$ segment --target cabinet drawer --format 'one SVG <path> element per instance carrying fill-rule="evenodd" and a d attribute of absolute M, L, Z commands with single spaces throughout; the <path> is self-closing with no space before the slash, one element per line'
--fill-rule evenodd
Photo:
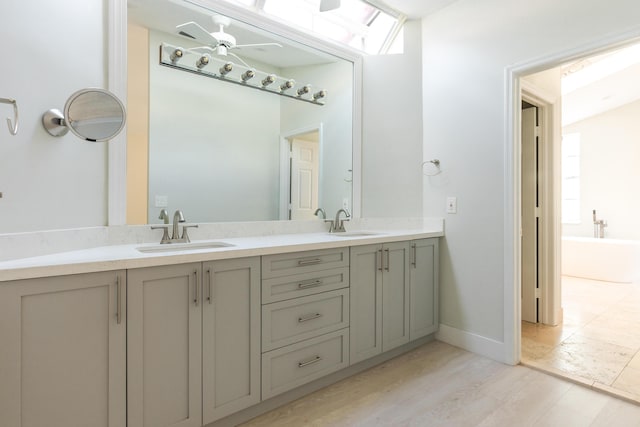
<path fill-rule="evenodd" d="M 262 398 L 266 399 L 319 378 L 348 366 L 348 355 L 349 329 L 345 328 L 331 333 L 263 354 L 262 359 Z"/>
<path fill-rule="evenodd" d="M 262 303 L 265 304 L 319 293 L 344 288 L 349 286 L 349 267 L 339 268 L 290 276 L 267 279 L 262 281 Z"/>
<path fill-rule="evenodd" d="M 268 351 L 349 326 L 349 289 L 342 289 L 324 293 L 266 305 L 262 306 L 262 352 Z"/>
<path fill-rule="evenodd" d="M 349 253 L 348 248 L 334 248 L 330 249 L 264 256 L 262 259 L 262 279 L 270 278 L 323 270 L 332 268 L 347 267 L 349 264 Z"/>

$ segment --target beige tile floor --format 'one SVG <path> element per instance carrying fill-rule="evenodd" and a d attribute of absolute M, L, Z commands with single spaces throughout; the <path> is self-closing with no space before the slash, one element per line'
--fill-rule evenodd
<path fill-rule="evenodd" d="M 242 427 L 262 427 L 266 426 L 293 427 L 307 426 L 364 427 L 383 426 L 396 427 L 450 426 L 454 427 L 475 426 L 560 426 L 564 427 L 581 426 L 640 426 L 640 406 L 610 396 L 523 366 L 509 366 L 451 346 L 441 342 L 432 342 L 359 374 L 334 384 L 249 421 Z"/>
<path fill-rule="evenodd" d="M 625 284 L 605 282 L 564 276 L 562 280 L 562 288 L 563 324 L 553 327 L 522 322 L 522 363 L 566 377 L 594 388 L 600 389 L 640 403 L 640 284 Z"/>

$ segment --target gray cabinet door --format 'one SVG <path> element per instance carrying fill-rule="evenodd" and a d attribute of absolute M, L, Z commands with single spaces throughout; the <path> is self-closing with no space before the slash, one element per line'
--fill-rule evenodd
<path fill-rule="evenodd" d="M 201 355 L 201 292 L 200 285 L 201 263 L 193 263 L 128 270 L 128 299 L 127 350 L 128 427 L 198 427 L 202 426 Z"/>
<path fill-rule="evenodd" d="M 409 242 L 396 242 L 383 244 L 383 267 L 382 290 L 382 351 L 384 352 L 409 342 L 409 246 Z"/>
<path fill-rule="evenodd" d="M 350 250 L 350 363 L 353 364 L 381 353 L 382 349 L 382 245 L 352 246 Z"/>
<path fill-rule="evenodd" d="M 58 427 L 75 426 L 124 427 L 126 423 L 126 288 L 124 271 L 63 276 L 0 283 L 0 426 L 43 426 Z"/>
<path fill-rule="evenodd" d="M 250 258 L 216 261 L 203 264 L 204 281 L 203 286 L 203 405 L 204 425 L 260 402 L 260 257 Z"/>
<path fill-rule="evenodd" d="M 410 281 L 411 285 L 410 296 L 411 303 L 410 310 L 410 339 L 413 340 L 436 332 L 439 325 L 439 316 L 438 309 L 439 305 L 438 288 L 438 256 L 439 250 L 437 238 L 419 240 L 412 242 L 412 254 L 410 274 Z"/>

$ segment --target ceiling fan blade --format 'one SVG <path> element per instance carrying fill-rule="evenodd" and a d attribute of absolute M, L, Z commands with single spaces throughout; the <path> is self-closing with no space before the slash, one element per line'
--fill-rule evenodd
<path fill-rule="evenodd" d="M 256 44 L 246 44 L 236 45 L 235 48 L 247 48 L 266 47 L 276 47 L 280 48 L 284 47 L 281 44 L 277 43 L 258 43 Z"/>
<path fill-rule="evenodd" d="M 321 0 L 319 8 L 320 12 L 330 11 L 333 10 L 340 8 L 341 3 L 340 0 Z"/>
<path fill-rule="evenodd" d="M 192 21 L 176 26 L 178 33 L 185 36 L 214 46 L 218 44 L 218 39 L 214 37 L 204 28 L 198 24 Z"/>

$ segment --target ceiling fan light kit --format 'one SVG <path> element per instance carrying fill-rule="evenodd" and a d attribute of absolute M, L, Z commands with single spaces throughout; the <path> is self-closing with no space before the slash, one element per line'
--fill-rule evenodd
<path fill-rule="evenodd" d="M 230 51 L 238 48 L 273 47 L 283 48 L 281 44 L 272 42 L 253 44 L 237 44 L 235 37 L 224 30 L 232 21 L 227 17 L 215 14 L 212 19 L 219 31 L 210 32 L 196 22 L 188 22 L 175 26 L 178 34 L 203 43 L 204 47 L 184 48 L 165 43 L 160 46 L 160 65 L 244 86 L 319 105 L 325 105 L 320 100 L 326 96 L 326 90 L 321 90 L 305 98 L 303 96 L 311 93 L 311 85 L 304 85 L 292 91 L 296 85 L 295 80 L 252 68 L 246 61 Z M 240 64 L 229 61 L 229 55 L 238 60 Z M 257 77 L 255 85 L 251 79 Z"/>

